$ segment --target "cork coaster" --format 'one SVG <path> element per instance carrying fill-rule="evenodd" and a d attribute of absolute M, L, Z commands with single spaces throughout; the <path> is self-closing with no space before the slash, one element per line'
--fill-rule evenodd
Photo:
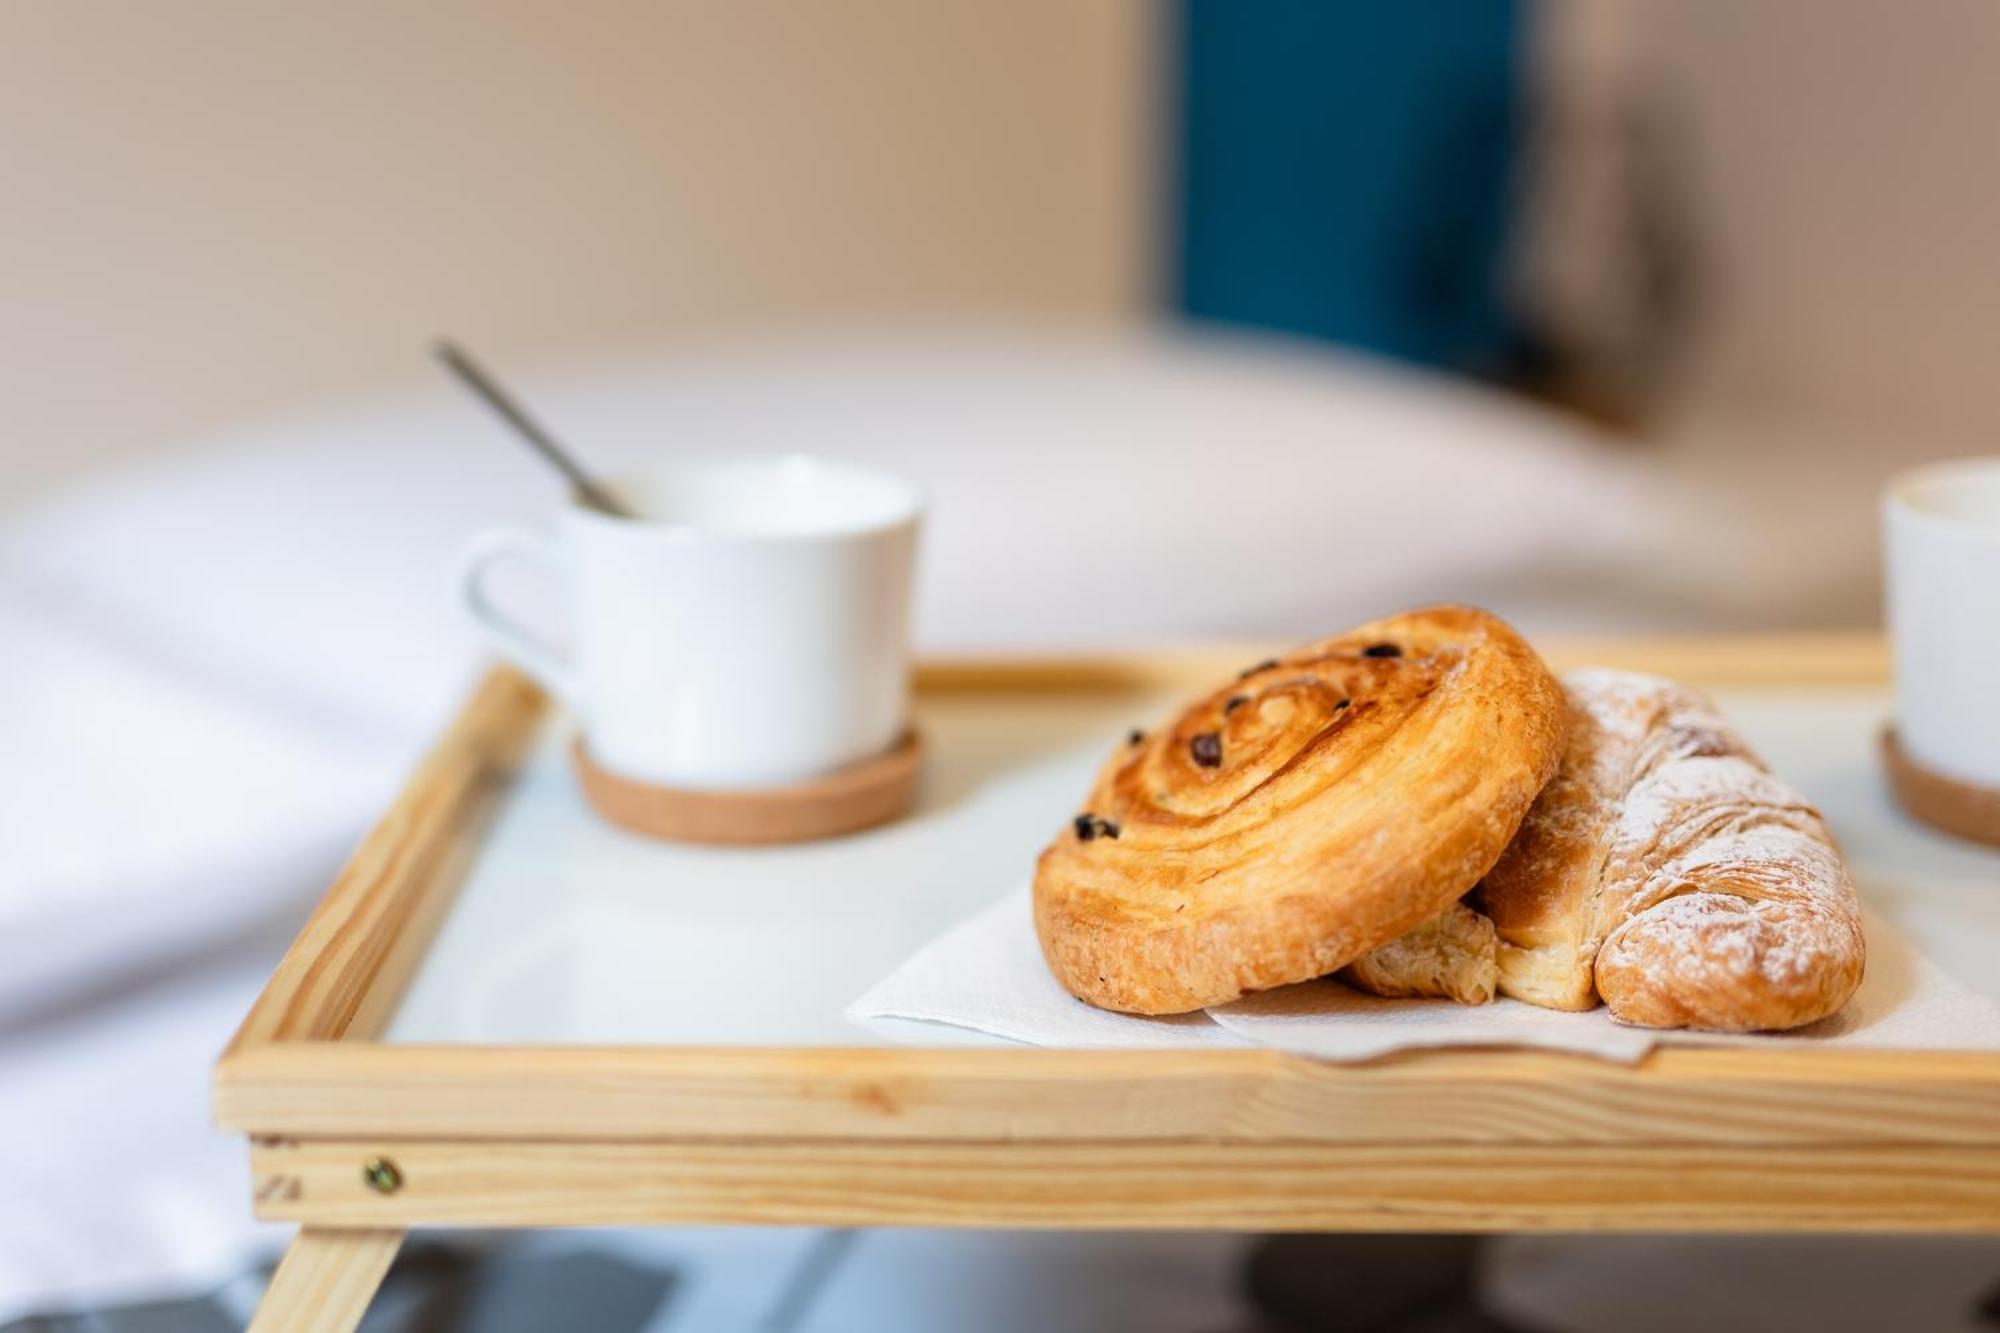
<path fill-rule="evenodd" d="M 1960 837 L 2000 847 L 2000 789 L 1983 787 L 1948 778 L 1920 765 L 1901 748 L 1893 725 L 1882 732 L 1882 750 L 1892 789 L 1905 811 L 1918 820 Z"/>
<path fill-rule="evenodd" d="M 610 773 L 592 761 L 580 737 L 572 743 L 572 759 L 587 799 L 601 817 L 630 830 L 664 839 L 713 844 L 777 844 L 825 838 L 885 824 L 905 814 L 914 802 L 925 746 L 913 729 L 887 752 L 818 778 L 779 787 L 729 791 L 682 789 L 647 784 Z"/>

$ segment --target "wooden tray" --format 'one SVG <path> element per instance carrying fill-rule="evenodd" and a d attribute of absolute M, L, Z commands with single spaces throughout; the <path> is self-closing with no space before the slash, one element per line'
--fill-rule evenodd
<path fill-rule="evenodd" d="M 585 813 L 564 764 L 564 733 L 531 685 L 505 669 L 488 676 L 320 903 L 216 1068 L 215 1117 L 250 1138 L 257 1214 L 307 1224 L 272 1289 L 271 1308 L 360 1309 L 404 1227 L 710 1223 L 1377 1230 L 1989 1230 L 2000 1228 L 2000 1056 L 1674 1048 L 1630 1068 L 1554 1053 L 1430 1052 L 1340 1068 L 1262 1050 L 1114 1052 L 1030 1049 L 928 1028 L 848 1025 L 840 1008 L 920 942 L 1016 883 L 1112 738 L 1157 716 L 1170 699 L 1265 655 L 1257 647 L 1166 656 L 930 665 L 919 674 L 919 714 L 935 759 L 915 818 L 814 848 L 673 850 L 605 828 Z M 1886 712 L 1886 654 L 1877 638 L 1546 643 L 1558 668 L 1591 662 L 1663 671 L 1715 688 L 1778 769 L 1823 802 L 1868 898 L 1971 986 L 2000 993 L 2000 925 L 1991 903 L 2000 855 L 1943 840 L 1900 819 L 1881 788 L 1872 742 Z"/>

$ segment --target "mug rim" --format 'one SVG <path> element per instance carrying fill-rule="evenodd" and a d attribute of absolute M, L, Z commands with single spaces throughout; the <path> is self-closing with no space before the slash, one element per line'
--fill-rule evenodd
<path fill-rule="evenodd" d="M 1989 544 L 2000 545 L 2000 519 L 1988 522 L 1948 512 L 1918 499 L 1921 492 L 1973 476 L 1988 476 L 2000 484 L 2000 455 L 1971 455 L 1914 466 L 1892 476 L 1884 489 L 1884 507 L 1892 515 Z"/>
<path fill-rule="evenodd" d="M 627 484 L 693 473 L 807 467 L 859 478 L 898 493 L 889 513 L 884 517 L 799 531 L 735 532 L 708 530 L 685 521 L 611 515 L 581 503 L 574 495 L 564 501 L 563 516 L 600 529 L 632 537 L 690 543 L 756 545 L 854 539 L 881 535 L 914 525 L 926 511 L 928 496 L 914 480 L 895 470 L 851 459 L 797 450 L 698 455 L 614 474 L 604 479 L 614 491 Z"/>

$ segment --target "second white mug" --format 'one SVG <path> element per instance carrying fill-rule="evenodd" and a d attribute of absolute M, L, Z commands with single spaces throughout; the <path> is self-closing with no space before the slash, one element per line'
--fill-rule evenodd
<path fill-rule="evenodd" d="M 498 653 L 530 675 L 577 713 L 589 755 L 604 770 L 636 781 L 687 789 L 755 789 L 813 778 L 886 751 L 907 728 L 910 684 L 908 626 L 921 499 L 914 486 L 891 474 L 847 462 L 792 455 L 680 465 L 612 485 L 639 517 L 619 519 L 573 503 L 561 512 L 554 534 L 499 528 L 478 535 L 462 555 L 454 582 L 461 603 Z M 561 579 L 571 611 L 572 641 L 566 649 L 544 642 L 503 613 L 489 596 L 485 576 L 494 563 L 517 557 L 541 563 Z"/>
<path fill-rule="evenodd" d="M 1896 477 L 1884 498 L 1887 616 L 1895 661 L 1898 744 L 1910 759 L 1939 776 L 1981 787 L 2000 789 L 2000 458 L 1970 458 L 1921 467 Z"/>

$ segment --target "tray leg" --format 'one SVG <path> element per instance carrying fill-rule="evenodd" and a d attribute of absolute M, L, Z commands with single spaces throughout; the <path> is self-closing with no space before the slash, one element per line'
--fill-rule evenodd
<path fill-rule="evenodd" d="M 289 1245 L 268 1286 L 249 1327 L 249 1333 L 351 1333 L 360 1322 L 395 1257 L 405 1233 L 400 1229 L 337 1229 L 307 1225 L 301 1228 Z"/>

